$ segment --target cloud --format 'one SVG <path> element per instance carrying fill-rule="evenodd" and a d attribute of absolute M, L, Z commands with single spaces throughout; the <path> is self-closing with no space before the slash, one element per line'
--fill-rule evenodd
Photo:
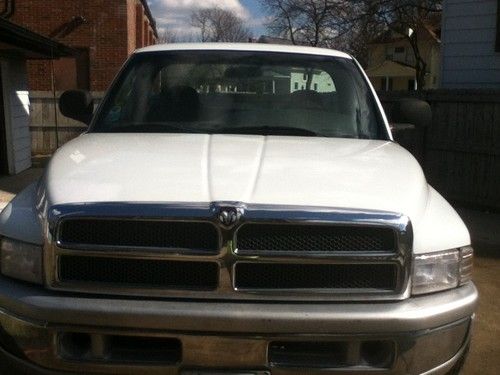
<path fill-rule="evenodd" d="M 242 5 L 239 0 L 147 0 L 150 6 L 153 14 L 157 22 L 158 29 L 160 33 L 166 29 L 174 33 L 181 38 L 191 38 L 196 34 L 198 30 L 192 27 L 190 23 L 191 14 L 194 10 L 212 7 L 216 6 L 228 10 L 232 11 L 244 20 L 249 22 L 249 26 L 253 26 L 252 18 L 248 9 Z"/>
<path fill-rule="evenodd" d="M 221 7 L 219 8 L 230 10 L 234 12 L 239 16 L 243 18 L 247 18 L 249 16 L 248 11 L 240 2 L 239 0 L 172 0 L 155 0 L 155 3 L 157 3 L 166 10 L 182 12 L 186 11 L 190 13 L 191 12 L 196 9 L 204 8 L 208 8 L 216 6 Z"/>
<path fill-rule="evenodd" d="M 273 17 L 271 16 L 262 16 L 258 17 L 254 17 L 246 20 L 246 25 L 251 28 L 261 28 L 263 27 L 272 21 Z"/>

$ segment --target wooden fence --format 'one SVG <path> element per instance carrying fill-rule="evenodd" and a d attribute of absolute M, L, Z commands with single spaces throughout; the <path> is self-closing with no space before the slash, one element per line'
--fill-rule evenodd
<path fill-rule="evenodd" d="M 57 93 L 55 100 L 52 92 L 40 91 L 34 91 L 30 93 L 30 128 L 32 143 L 32 155 L 50 155 L 59 147 L 65 143 L 81 134 L 87 127 L 81 123 L 63 116 L 60 112 L 57 104 L 59 93 Z M 96 104 L 102 99 L 104 93 L 98 92 L 92 92 Z"/>
<path fill-rule="evenodd" d="M 417 151 L 417 157 L 421 163 L 430 184 L 450 200 L 475 207 L 491 209 L 496 211 L 500 210 L 500 91 L 484 90 L 434 90 L 416 93 L 402 92 L 390 93 L 379 93 L 384 106 L 390 106 L 391 102 L 399 98 L 413 96 L 430 102 L 433 112 L 433 124 L 414 136 L 415 144 L 410 146 L 422 151 L 421 156 Z"/>

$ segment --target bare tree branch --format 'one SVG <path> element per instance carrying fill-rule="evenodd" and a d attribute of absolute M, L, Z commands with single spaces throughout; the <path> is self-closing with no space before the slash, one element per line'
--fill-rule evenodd
<path fill-rule="evenodd" d="M 415 58 L 416 79 L 420 88 L 424 88 L 427 65 L 426 60 L 421 51 L 421 30 L 428 30 L 428 21 L 433 15 L 438 14 L 442 11 L 442 0 L 260 0 L 262 5 L 273 17 L 267 28 L 275 36 L 288 38 L 295 44 L 341 49 L 354 54 L 363 63 L 367 59 L 369 43 L 377 36 L 388 30 L 407 40 L 413 51 Z M 410 29 L 415 32 L 409 34 Z"/>
<path fill-rule="evenodd" d="M 251 36 L 250 31 L 246 28 L 242 19 L 233 12 L 217 7 L 205 8 L 194 11 L 191 16 L 191 24 L 200 30 L 200 38 L 202 42 L 247 42 Z"/>
<path fill-rule="evenodd" d="M 179 42 L 179 37 L 177 33 L 173 31 L 168 28 L 164 28 L 159 37 L 159 43 L 175 43 Z"/>

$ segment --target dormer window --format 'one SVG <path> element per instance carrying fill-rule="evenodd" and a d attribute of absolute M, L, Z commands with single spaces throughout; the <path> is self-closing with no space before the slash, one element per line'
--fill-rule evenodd
<path fill-rule="evenodd" d="M 400 62 L 406 62 L 406 48 L 403 46 L 399 46 L 395 47 L 391 46 L 386 48 L 386 60 L 388 60 Z"/>

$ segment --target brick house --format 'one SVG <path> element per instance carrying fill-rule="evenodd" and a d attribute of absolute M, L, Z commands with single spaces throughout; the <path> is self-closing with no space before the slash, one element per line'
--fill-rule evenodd
<path fill-rule="evenodd" d="M 10 22 L 40 35 L 55 42 L 61 43 L 77 52 L 72 57 L 48 56 L 46 60 L 29 60 L 27 64 L 27 87 L 29 91 L 29 128 L 32 155 L 49 155 L 64 143 L 81 133 L 86 127 L 61 115 L 56 104 L 58 96 L 66 89 L 82 89 L 89 90 L 98 102 L 127 58 L 135 49 L 156 43 L 158 38 L 155 21 L 146 0 L 0 0 L 0 13 Z"/>
<path fill-rule="evenodd" d="M 129 54 L 138 48 L 156 43 L 158 37 L 155 23 L 146 0 L 12 0 L 15 7 L 9 20 L 19 25 L 81 51 L 77 58 L 60 59 L 54 63 L 55 87 L 57 91 L 73 88 L 87 89 L 94 92 L 105 91 Z M 44 61 L 33 61 L 28 64 L 29 87 L 31 91 L 51 91 L 53 87 L 51 79 L 52 70 L 51 63 Z M 10 0 L 0 0 L 5 3 Z"/>

